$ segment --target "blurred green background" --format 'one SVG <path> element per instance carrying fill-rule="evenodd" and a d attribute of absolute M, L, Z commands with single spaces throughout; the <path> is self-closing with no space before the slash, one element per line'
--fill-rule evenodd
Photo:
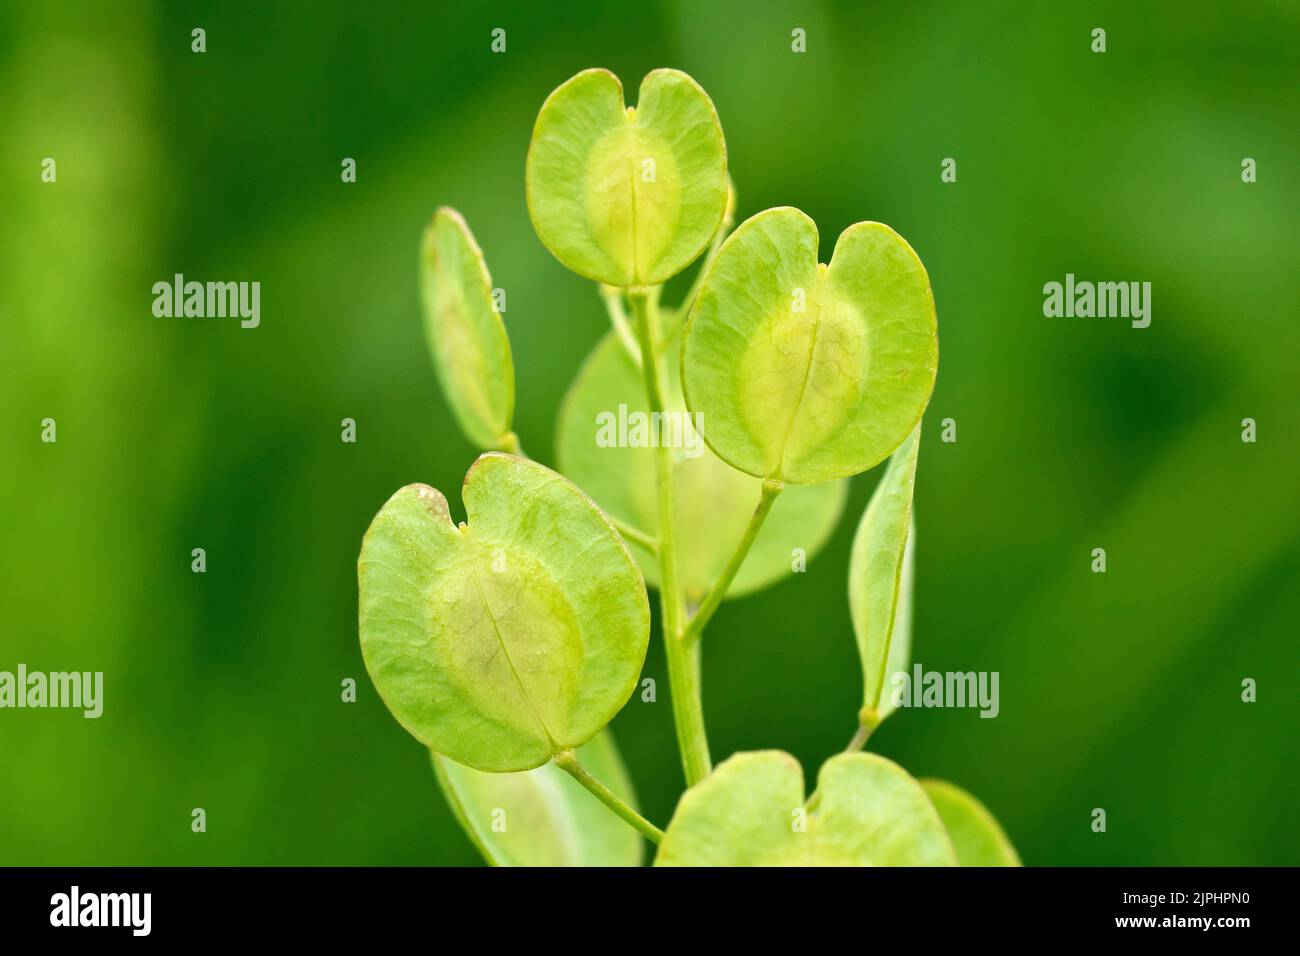
<path fill-rule="evenodd" d="M 550 463 L 557 403 L 606 322 L 592 286 L 556 264 L 530 230 L 522 169 L 533 118 L 547 92 L 582 67 L 609 66 L 632 88 L 655 66 L 686 69 L 712 94 L 724 125 L 742 218 L 773 204 L 797 204 L 820 223 L 824 259 L 841 229 L 862 218 L 890 222 L 927 262 L 938 304 L 942 358 L 918 472 L 916 656 L 928 669 L 1000 671 L 1001 716 L 981 721 L 973 710 L 903 710 L 879 731 L 872 746 L 918 774 L 952 778 L 985 800 L 1030 864 L 1297 864 L 1300 855 L 1295 819 L 1300 508 L 1297 387 L 1297 4 L 713 3 L 420 4 L 16 2 L 0 5 L 0 522 L 8 545 L 0 580 L 0 668 L 104 670 L 105 716 L 90 721 L 71 711 L 0 711 L 0 862 L 11 864 L 463 864 L 477 861 L 438 793 L 425 754 L 380 705 L 363 670 L 356 637 L 355 561 L 363 529 L 393 489 L 417 479 L 454 492 L 474 455 L 442 403 L 421 336 L 415 274 L 418 233 L 438 203 L 464 211 L 503 287 L 518 376 L 517 428 L 526 448 Z M 845 594 L 848 544 L 879 470 L 855 478 L 844 525 L 806 573 L 721 610 L 704 646 L 705 705 L 715 760 L 740 749 L 787 748 L 811 772 L 853 733 L 860 681 Z M 645 669 L 662 687 L 656 705 L 633 699 L 613 725 L 650 819 L 666 822 L 681 786 L 661 651 L 654 643 Z M 174 275 L 262 282 L 262 323 L 153 318 L 151 285 Z M 1043 318 L 1041 286 L 1065 276 L 1153 283 L 1153 323 Z M 1091 548 L 1108 549 L 1109 573 L 1089 573 Z M 958 443 L 939 443 L 939 420 L 956 419 Z M 342 157 L 357 158 L 358 183 L 340 183 Z M 44 417 L 58 419 L 58 444 L 39 442 Z M 190 573 L 191 548 L 207 549 L 207 574 Z M 340 702 L 342 678 L 358 679 L 358 703 Z M 207 809 L 208 833 L 190 832 L 191 808 Z M 1108 833 L 1090 832 L 1091 808 L 1107 809 Z M 942 158 L 957 158 L 958 182 L 940 183 Z M 1242 444 L 1240 420 L 1257 419 L 1259 442 Z M 1258 680 L 1258 703 L 1240 702 L 1242 678 Z M 357 444 L 339 441 L 342 418 L 357 419 Z M 507 29 L 507 53 L 489 52 L 492 28 Z M 45 156 L 58 160 L 57 185 L 39 180 Z M 1090 52 L 1090 30 L 1107 29 L 1108 52 Z M 189 52 L 194 26 L 207 29 L 207 53 Z M 807 54 L 790 52 L 792 28 L 807 30 Z M 1245 156 L 1258 160 L 1258 183 L 1240 181 Z"/>

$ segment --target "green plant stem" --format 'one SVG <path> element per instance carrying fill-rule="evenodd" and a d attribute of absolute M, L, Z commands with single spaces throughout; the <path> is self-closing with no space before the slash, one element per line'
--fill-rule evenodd
<path fill-rule="evenodd" d="M 698 644 L 693 646 L 686 645 L 680 638 L 665 634 L 665 647 L 672 707 L 685 778 L 688 788 L 709 776 L 712 766 L 703 717 L 701 689 L 701 670 Z"/>
<path fill-rule="evenodd" d="M 865 746 L 871 734 L 878 725 L 878 721 L 873 722 L 865 721 L 859 725 L 858 729 L 848 745 L 845 749 L 844 753 L 854 753 L 862 750 Z"/>
<path fill-rule="evenodd" d="M 675 521 L 675 479 L 670 448 L 656 442 L 655 453 L 659 542 L 660 592 L 663 632 L 674 720 L 687 786 L 692 786 L 710 773 L 711 764 L 702 710 L 699 657 L 683 639 L 685 620 L 685 601 L 680 582 Z M 627 293 L 638 331 L 647 399 L 652 415 L 665 412 L 665 385 L 660 363 L 661 335 L 657 305 L 658 289 L 634 288 Z"/>
<path fill-rule="evenodd" d="M 616 814 L 644 835 L 647 839 L 656 844 L 661 843 L 664 833 L 648 821 L 627 804 L 582 766 L 573 750 L 566 750 L 554 756 L 555 764 L 574 778 Z"/>
<path fill-rule="evenodd" d="M 861 751 L 865 746 L 871 734 L 879 724 L 879 720 L 873 716 L 869 716 L 864 713 L 860 725 L 843 753 L 855 753 Z M 820 802 L 820 788 L 816 788 L 805 804 L 805 811 L 810 812 L 816 809 Z"/>
<path fill-rule="evenodd" d="M 606 513 L 607 518 L 623 538 L 630 542 L 634 542 L 657 556 L 659 551 L 658 539 L 611 515 Z"/>
<path fill-rule="evenodd" d="M 683 639 L 689 644 L 694 643 L 702 633 L 709 620 L 720 605 L 770 511 L 777 497 L 784 488 L 784 482 L 768 479 L 763 482 L 761 497 L 741 539 L 719 577 L 700 604 L 699 609 L 689 622 L 683 634 Z"/>
<path fill-rule="evenodd" d="M 527 457 L 523 451 L 517 435 L 512 431 L 508 431 L 498 439 L 498 444 L 494 450 L 506 452 L 521 457 Z"/>
<path fill-rule="evenodd" d="M 599 289 L 614 331 L 629 356 L 638 368 L 643 368 L 640 346 L 630 326 L 623 302 L 623 289 L 602 284 Z"/>

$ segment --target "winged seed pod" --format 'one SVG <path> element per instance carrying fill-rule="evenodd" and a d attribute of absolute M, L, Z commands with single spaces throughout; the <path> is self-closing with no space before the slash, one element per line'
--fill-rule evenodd
<path fill-rule="evenodd" d="M 526 162 L 525 180 L 527 201 L 534 228 L 544 245 L 562 264 L 580 275 L 617 287 L 661 284 L 695 259 L 714 237 L 726 209 L 728 190 L 725 141 L 712 101 L 693 79 L 678 70 L 656 69 L 643 79 L 636 107 L 625 106 L 621 81 L 610 70 L 588 69 L 563 84 L 548 97 L 537 118 Z"/>
<path fill-rule="evenodd" d="M 858 474 L 886 458 L 915 426 L 929 401 L 938 369 L 935 306 L 924 267 L 910 246 L 888 226 L 868 221 L 851 226 L 840 235 L 829 266 L 817 263 L 818 231 L 812 220 L 798 209 L 784 207 L 764 211 L 743 222 L 721 247 L 690 313 L 682 353 L 682 384 L 689 409 L 702 417 L 704 439 L 725 462 L 756 477 L 802 485 Z"/>
<path fill-rule="evenodd" d="M 363 542 L 359 563 L 361 648 L 369 674 L 388 708 L 410 733 L 430 748 L 474 769 L 494 772 L 528 770 L 588 741 L 607 724 L 632 694 L 645 657 L 649 627 L 648 602 L 641 574 L 612 526 L 590 499 L 568 480 L 540 465 L 512 455 L 491 452 L 480 457 L 464 479 L 463 496 L 468 522 L 454 525 L 444 495 L 423 484 L 401 488 L 377 514 Z"/>
<path fill-rule="evenodd" d="M 940 816 L 952 840 L 959 864 L 964 867 L 1014 867 L 1022 865 L 1017 853 L 999 824 L 989 811 L 969 793 L 946 781 L 927 779 L 920 782 Z"/>
<path fill-rule="evenodd" d="M 421 247 L 420 286 L 427 340 L 443 393 L 464 434 L 481 449 L 513 449 L 517 444 L 512 431 L 515 383 L 511 351 L 504 324 L 493 303 L 491 280 L 482 252 L 460 213 L 448 207 L 439 208 L 423 235 Z"/>
<path fill-rule="evenodd" d="M 874 754 L 839 754 L 823 764 L 819 782 L 820 803 L 815 810 L 806 809 L 803 775 L 797 760 L 782 751 L 739 753 L 720 765 L 708 779 L 684 794 L 668 827 L 654 864 L 660 866 L 955 866 L 954 849 L 936 811 L 920 785 L 896 764 Z"/>
<path fill-rule="evenodd" d="M 906 669 L 910 656 L 913 561 L 912 504 L 920 434 L 919 425 L 894 453 L 859 522 L 851 550 L 848 588 L 851 616 L 863 671 L 864 696 L 860 719 L 863 726 L 872 729 L 895 709 L 888 684 L 894 674 Z"/>

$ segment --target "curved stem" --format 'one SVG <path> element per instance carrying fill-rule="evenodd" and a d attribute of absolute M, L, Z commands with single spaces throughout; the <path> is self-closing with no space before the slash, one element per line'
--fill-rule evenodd
<path fill-rule="evenodd" d="M 676 535 L 675 479 L 670 448 L 657 441 L 655 453 L 659 542 L 660 592 L 663 632 L 674 720 L 687 785 L 691 787 L 709 774 L 711 765 L 702 711 L 699 658 L 682 638 L 685 624 L 685 601 L 680 582 Z M 647 398 L 652 416 L 658 414 L 660 422 L 665 411 L 665 384 L 659 361 L 661 332 L 657 307 L 658 288 L 633 288 L 628 290 L 628 298 L 636 320 Z"/>
<path fill-rule="evenodd" d="M 859 727 L 849 744 L 845 749 L 844 753 L 854 753 L 862 750 L 865 746 L 876 725 L 864 721 Z"/>
<path fill-rule="evenodd" d="M 555 764 L 573 777 L 617 815 L 631 825 L 652 842 L 656 844 L 660 843 L 664 836 L 663 831 L 656 827 L 638 813 L 583 767 L 572 750 L 566 750 L 554 756 Z"/>
<path fill-rule="evenodd" d="M 729 587 L 740 568 L 777 497 L 784 488 L 784 483 L 770 478 L 763 482 L 761 498 L 739 543 L 719 577 L 701 603 L 698 610 L 685 629 L 683 637 L 687 643 L 692 643 L 699 637 L 711 617 L 723 600 Z"/>
<path fill-rule="evenodd" d="M 607 518 L 625 540 L 637 544 L 656 555 L 659 553 L 658 539 L 642 531 L 610 514 L 606 513 Z"/>
<path fill-rule="evenodd" d="M 879 724 L 879 719 L 864 714 L 858 729 L 843 753 L 855 753 L 863 749 L 873 731 Z M 820 788 L 816 788 L 805 804 L 805 811 L 810 812 L 816 809 L 821 800 Z"/>
<path fill-rule="evenodd" d="M 499 438 L 495 450 L 504 452 L 522 457 L 527 457 L 523 451 L 517 435 L 512 431 L 508 431 Z"/>
<path fill-rule="evenodd" d="M 623 289 L 603 284 L 599 288 L 601 297 L 604 302 L 613 329 L 628 355 L 639 369 L 643 367 L 640 347 L 630 326 L 623 302 Z"/>

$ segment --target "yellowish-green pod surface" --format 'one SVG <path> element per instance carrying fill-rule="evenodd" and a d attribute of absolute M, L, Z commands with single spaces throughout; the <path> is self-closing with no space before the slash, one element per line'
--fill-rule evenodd
<path fill-rule="evenodd" d="M 797 760 L 782 751 L 739 753 L 718 766 L 708 778 L 683 794 L 654 861 L 656 866 L 947 866 L 956 864 L 955 852 L 936 810 L 917 781 L 892 762 L 871 753 L 838 754 L 823 765 L 819 777 L 820 801 L 815 810 L 806 810 L 803 774 Z"/>
<path fill-rule="evenodd" d="M 580 746 L 605 727 L 632 694 L 645 658 L 649 631 L 648 601 L 641 573 L 608 519 L 576 485 L 540 464 L 508 454 L 487 453 L 472 465 L 461 490 L 468 522 L 454 524 L 445 496 L 427 485 L 410 485 L 398 491 L 376 515 L 363 541 L 359 564 L 361 650 L 371 679 L 389 710 L 421 743 L 461 764 L 491 772 L 527 770 L 544 764 L 557 753 Z"/>
<path fill-rule="evenodd" d="M 509 447 L 513 443 L 512 424 L 515 385 L 511 350 L 502 319 L 494 306 L 491 280 L 482 252 L 461 215 L 450 207 L 441 207 L 424 233 L 421 245 L 420 285 L 426 335 L 433 361 L 444 396 L 464 434 L 481 450 Z"/>
<path fill-rule="evenodd" d="M 861 721 L 871 729 L 894 710 L 892 681 L 897 673 L 906 670 L 910 657 L 914 551 L 912 510 L 913 494 L 919 448 L 920 428 L 919 424 L 894 453 L 861 518 L 852 545 L 848 585 L 851 616 L 863 671 L 864 695 Z"/>
<path fill-rule="evenodd" d="M 497 866 L 640 866 L 644 855 L 644 841 L 638 833 L 612 813 L 570 775 L 549 762 L 531 770 L 509 773 L 487 773 L 464 766 L 433 752 L 433 766 L 444 795 L 470 839 L 490 863 Z M 637 806 L 635 791 L 610 732 L 605 730 L 575 752 L 584 766 L 630 806 Z"/>
<path fill-rule="evenodd" d="M 1019 856 L 995 818 L 982 804 L 966 791 L 946 781 L 928 779 L 920 781 L 940 816 L 953 842 L 960 865 L 966 867 L 1014 867 L 1022 865 Z"/>
<path fill-rule="evenodd" d="M 815 483 L 860 473 L 886 458 L 916 425 L 929 401 L 938 367 L 935 307 L 926 271 L 910 246 L 888 226 L 872 222 L 855 223 L 840 235 L 829 265 L 818 264 L 818 232 L 813 220 L 795 208 L 783 207 L 764 211 L 743 222 L 722 245 L 705 278 L 688 320 L 682 355 L 684 390 L 689 409 L 703 416 L 704 437 L 721 459 L 752 475 L 796 484 Z"/>
<path fill-rule="evenodd" d="M 703 251 L 721 224 L 728 198 L 725 143 L 714 106 L 705 92 L 687 74 L 671 69 L 654 70 L 643 79 L 636 107 L 625 106 L 621 81 L 606 69 L 587 69 L 564 83 L 549 96 L 538 115 L 526 161 L 525 179 L 527 202 L 534 228 L 544 245 L 564 265 L 578 274 L 617 287 L 658 285 L 682 270 Z"/>

